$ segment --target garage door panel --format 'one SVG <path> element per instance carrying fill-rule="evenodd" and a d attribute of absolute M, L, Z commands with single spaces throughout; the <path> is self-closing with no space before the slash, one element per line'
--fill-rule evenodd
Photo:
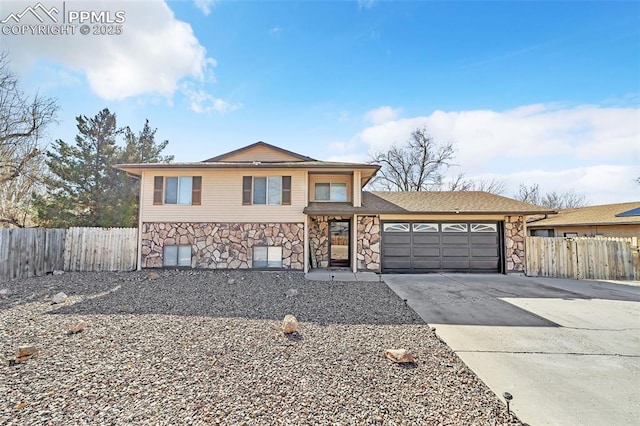
<path fill-rule="evenodd" d="M 499 240 L 498 235 L 486 234 L 472 234 L 471 237 L 471 244 L 475 245 L 476 244 L 480 244 L 495 245 L 499 244 Z"/>
<path fill-rule="evenodd" d="M 467 235 L 458 235 L 444 234 L 441 236 L 441 240 L 443 244 L 457 244 L 468 245 L 469 243 L 469 236 Z"/>
<path fill-rule="evenodd" d="M 441 249 L 437 246 L 434 247 L 430 246 L 413 246 L 412 253 L 413 257 L 441 257 Z"/>
<path fill-rule="evenodd" d="M 470 268 L 470 262 L 468 258 L 452 259 L 448 258 L 441 261 L 442 269 L 449 270 L 453 270 L 468 271 Z"/>
<path fill-rule="evenodd" d="M 445 257 L 469 257 L 469 253 L 470 251 L 468 247 L 444 247 L 442 250 L 442 256 Z"/>
<path fill-rule="evenodd" d="M 387 244 L 410 244 L 411 242 L 411 235 L 407 233 L 408 234 L 384 234 L 384 243 Z"/>
<path fill-rule="evenodd" d="M 495 271 L 499 266 L 499 262 L 497 260 L 493 259 L 491 260 L 472 260 L 470 263 L 471 269 L 474 270 Z"/>
<path fill-rule="evenodd" d="M 499 232 L 492 231 L 501 228 L 496 224 L 482 224 L 486 227 L 481 229 L 473 223 L 454 223 L 458 227 L 445 226 L 445 223 L 425 222 L 414 221 L 407 224 L 405 232 L 382 232 L 382 270 L 390 272 L 411 272 L 415 273 L 443 271 L 452 272 L 499 272 L 501 265 L 501 240 Z M 448 229 L 448 232 L 437 231 L 440 229 Z M 430 225 L 427 231 L 426 225 Z"/>
<path fill-rule="evenodd" d="M 411 268 L 411 263 L 409 258 L 386 258 L 383 266 L 387 269 L 392 269 L 405 270 Z"/>
<path fill-rule="evenodd" d="M 471 256 L 475 258 L 476 257 L 498 257 L 498 248 L 496 247 L 481 247 L 475 246 L 471 248 Z"/>
<path fill-rule="evenodd" d="M 412 265 L 413 269 L 434 270 L 442 269 L 441 268 L 441 263 L 439 259 L 437 260 L 415 259 L 414 259 L 412 263 Z"/>
<path fill-rule="evenodd" d="M 384 257 L 411 257 L 411 246 L 402 246 L 398 245 L 396 246 L 386 246 L 384 249 Z"/>
<path fill-rule="evenodd" d="M 440 236 L 436 234 L 427 234 L 429 235 L 421 234 L 413 234 L 413 244 L 434 244 L 438 245 L 440 242 Z"/>

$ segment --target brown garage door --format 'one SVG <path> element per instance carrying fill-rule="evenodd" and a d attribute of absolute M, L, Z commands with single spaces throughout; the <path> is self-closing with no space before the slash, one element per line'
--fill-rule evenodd
<path fill-rule="evenodd" d="M 501 228 L 499 222 L 405 222 L 382 222 L 382 272 L 407 272 L 411 273 L 432 272 L 501 272 L 500 254 L 501 240 Z"/>

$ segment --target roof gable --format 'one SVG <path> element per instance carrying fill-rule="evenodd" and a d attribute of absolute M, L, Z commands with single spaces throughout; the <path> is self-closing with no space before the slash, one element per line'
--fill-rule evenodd
<path fill-rule="evenodd" d="M 240 163 L 245 162 L 249 163 L 258 162 L 280 162 L 315 161 L 313 158 L 292 152 L 261 141 L 205 160 L 202 162 L 231 162 Z"/>

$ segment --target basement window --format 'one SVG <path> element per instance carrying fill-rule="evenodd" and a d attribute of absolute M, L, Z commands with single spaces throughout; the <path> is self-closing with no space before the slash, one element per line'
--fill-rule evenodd
<path fill-rule="evenodd" d="M 266 246 L 253 246 L 253 255 L 252 264 L 253 268 L 282 268 L 282 247 Z"/>
<path fill-rule="evenodd" d="M 192 249 L 191 245 L 165 245 L 163 249 L 163 266 L 167 267 L 176 266 L 180 266 L 191 267 L 191 259 L 192 255 L 191 250 Z"/>

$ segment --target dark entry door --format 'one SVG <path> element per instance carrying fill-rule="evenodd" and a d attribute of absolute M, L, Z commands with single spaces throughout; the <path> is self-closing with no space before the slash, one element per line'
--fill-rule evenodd
<path fill-rule="evenodd" d="M 329 222 L 329 267 L 346 267 L 350 266 L 350 220 L 334 220 Z"/>

